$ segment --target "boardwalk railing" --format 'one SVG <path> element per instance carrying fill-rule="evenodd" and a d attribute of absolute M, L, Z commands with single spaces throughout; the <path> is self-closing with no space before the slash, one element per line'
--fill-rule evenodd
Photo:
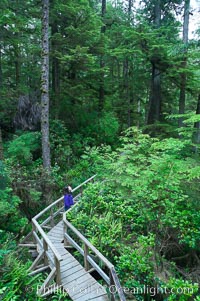
<path fill-rule="evenodd" d="M 108 284 L 110 296 L 111 301 L 116 300 L 117 296 L 118 294 L 118 300 L 122 301 L 126 301 L 124 293 L 114 267 L 112 263 L 111 263 L 84 237 L 66 218 L 66 213 L 63 214 L 64 230 L 64 242 L 65 246 L 71 245 L 78 250 L 81 255 L 83 256 L 84 260 L 84 266 L 87 271 L 91 270 L 90 266 L 99 273 L 98 274 L 104 279 L 104 281 Z M 91 252 L 99 260 L 103 265 L 109 272 L 108 276 L 105 271 L 96 262 L 90 254 Z M 81 241 L 81 245 L 76 242 L 74 238 L 69 234 L 70 229 L 73 235 Z M 69 209 L 73 211 L 73 208 Z"/>
<path fill-rule="evenodd" d="M 125 301 L 125 297 L 113 264 L 108 261 L 75 227 L 66 219 L 66 213 L 64 213 L 64 207 L 63 196 L 38 213 L 32 220 L 32 231 L 33 243 L 21 244 L 21 246 L 26 246 L 31 247 L 36 246 L 39 254 L 31 266 L 29 275 L 33 275 L 39 272 L 49 269 L 51 270 L 49 274 L 41 287 L 38 291 L 39 295 L 45 295 L 45 289 L 49 287 L 51 282 L 55 279 L 57 285 L 61 285 L 61 264 L 62 258 L 61 256 L 47 235 L 47 233 L 50 229 L 54 228 L 55 224 L 63 218 L 64 236 L 63 234 L 64 244 L 66 247 L 70 245 L 77 249 L 83 257 L 85 270 L 89 272 L 95 269 L 107 284 L 109 289 L 110 298 L 112 301 L 116 300 Z M 88 183 L 94 181 L 95 175 L 74 188 L 72 192 L 77 193 L 74 197 L 75 204 L 69 211 L 74 210 L 78 203 L 77 200 L 82 195 L 83 187 Z M 82 242 L 79 245 L 77 240 Z M 100 264 L 96 263 L 97 258 Z M 43 259 L 44 264 L 40 264 Z"/>
<path fill-rule="evenodd" d="M 62 258 L 48 237 L 44 230 L 45 229 L 49 230 L 54 227 L 56 218 L 59 217 L 60 222 L 61 218 L 60 214 L 63 213 L 64 207 L 63 200 L 63 196 L 51 204 L 35 216 L 32 220 L 32 233 L 34 245 L 36 245 L 38 249 L 39 254 L 33 263 L 30 268 L 30 276 L 50 268 L 51 271 L 44 283 L 40 289 L 38 294 L 41 294 L 51 281 L 55 278 L 57 284 L 60 285 L 61 283 L 60 263 L 62 260 Z M 84 185 L 94 180 L 95 175 L 90 178 L 75 188 L 72 192 L 79 192 L 74 198 L 74 202 L 81 196 Z M 44 260 L 44 264 L 39 266 L 38 265 L 43 258 Z M 43 219 L 42 222 L 38 220 Z"/>

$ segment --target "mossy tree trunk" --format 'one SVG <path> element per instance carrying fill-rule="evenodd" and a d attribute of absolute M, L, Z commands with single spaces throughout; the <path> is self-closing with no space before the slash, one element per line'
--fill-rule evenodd
<path fill-rule="evenodd" d="M 45 170 L 49 173 L 50 173 L 51 163 L 50 156 L 50 152 L 49 129 L 49 38 L 48 34 L 49 24 L 49 0 L 43 0 L 42 3 L 42 61 L 41 84 L 41 121 L 42 143 L 42 148 L 43 166 Z"/>
<path fill-rule="evenodd" d="M 199 121 L 194 123 L 194 127 L 193 142 L 196 144 L 200 144 L 200 123 Z M 196 114 L 200 116 L 200 95 L 199 93 L 198 98 L 197 105 Z"/>
<path fill-rule="evenodd" d="M 157 121 L 160 121 L 161 117 L 161 73 L 159 69 L 157 67 L 157 60 L 155 56 L 154 60 L 151 61 L 152 65 L 152 70 L 151 87 L 151 91 L 149 99 L 149 109 L 147 121 L 147 124 L 153 124 Z M 157 30 L 160 26 L 161 20 L 161 0 L 156 0 L 154 5 L 154 25 Z"/>
<path fill-rule="evenodd" d="M 3 160 L 4 158 L 3 149 L 3 145 L 2 134 L 1 125 L 0 127 L 0 160 Z"/>
<path fill-rule="evenodd" d="M 101 113 L 104 107 L 105 90 L 104 83 L 104 71 L 105 63 L 103 55 L 103 53 L 100 58 L 100 65 L 101 73 L 100 78 L 99 95 L 99 113 Z M 103 24 L 101 28 L 101 31 L 103 43 L 105 43 L 104 39 L 104 35 L 106 31 L 106 25 L 104 23 L 104 19 L 106 11 L 106 0 L 102 0 L 102 6 L 101 13 Z"/>
<path fill-rule="evenodd" d="M 184 51 L 184 55 L 182 61 L 182 67 L 184 70 L 187 66 L 187 48 L 188 42 L 189 22 L 189 14 L 190 4 L 190 0 L 185 0 L 184 9 L 184 14 L 183 31 L 183 35 Z M 180 87 L 179 106 L 179 114 L 184 114 L 185 112 L 186 91 L 186 87 L 187 77 L 185 72 L 182 72 L 180 76 Z M 184 126 L 183 121 L 183 117 L 181 117 L 180 116 L 178 124 L 180 128 Z"/>

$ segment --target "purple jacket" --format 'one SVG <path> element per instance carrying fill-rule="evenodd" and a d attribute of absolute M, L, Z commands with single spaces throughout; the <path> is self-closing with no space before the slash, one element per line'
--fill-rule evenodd
<path fill-rule="evenodd" d="M 70 194 L 65 194 L 64 197 L 64 205 L 66 206 L 70 206 L 74 204 L 73 200 L 73 196 Z"/>

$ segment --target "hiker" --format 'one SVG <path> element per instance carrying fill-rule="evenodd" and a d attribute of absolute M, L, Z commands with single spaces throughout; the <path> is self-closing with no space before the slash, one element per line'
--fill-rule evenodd
<path fill-rule="evenodd" d="M 71 185 L 70 187 L 69 185 L 65 187 L 64 190 L 64 206 L 66 212 L 74 203 L 72 194 L 72 190 Z"/>

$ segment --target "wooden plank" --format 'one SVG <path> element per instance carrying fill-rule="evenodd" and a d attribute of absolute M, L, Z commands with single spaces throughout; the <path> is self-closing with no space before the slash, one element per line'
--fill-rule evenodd
<path fill-rule="evenodd" d="M 102 292 L 100 295 L 100 290 L 97 289 L 97 290 L 84 295 L 83 294 L 79 296 L 79 298 L 76 297 L 78 296 L 74 296 L 73 299 L 75 301 L 83 301 L 96 300 L 96 298 L 103 297 L 107 299 L 102 299 L 105 301 L 105 300 L 109 300 L 108 297 L 106 298 L 106 294 Z"/>
<path fill-rule="evenodd" d="M 28 274 L 30 276 L 32 276 L 45 270 L 49 268 L 49 264 L 48 266 L 44 266 L 38 269 L 33 271 Z"/>
<path fill-rule="evenodd" d="M 59 230 L 63 230 L 63 225 L 61 224 L 54 227 L 54 228 L 49 231 L 52 231 L 54 229 Z"/>
<path fill-rule="evenodd" d="M 20 244 L 17 246 L 24 247 L 30 247 L 28 248 L 32 247 L 36 248 L 37 246 L 37 244 L 29 243 L 25 244 L 24 242 L 24 244 Z"/>
<path fill-rule="evenodd" d="M 54 236 L 48 235 L 49 240 L 50 239 L 52 243 L 57 242 L 61 242 L 62 240 L 62 238 L 55 238 Z"/>
<path fill-rule="evenodd" d="M 63 274 L 67 272 L 66 271 L 75 267 L 81 264 L 77 263 L 79 262 L 73 261 L 72 262 L 68 262 L 66 265 L 62 265 L 61 270 L 61 275 L 65 275 Z"/>
<path fill-rule="evenodd" d="M 68 258 L 74 259 L 74 257 L 65 249 L 66 254 L 65 252 L 65 254 L 61 255 L 63 259 L 64 260 Z"/>
<path fill-rule="evenodd" d="M 55 240 L 54 245 L 58 247 L 59 246 L 60 248 L 60 246 L 64 247 L 64 243 L 63 245 L 62 240 L 59 239 L 59 241 L 56 241 Z M 53 238 L 52 238 L 53 240 L 55 239 Z"/>
<path fill-rule="evenodd" d="M 64 239 L 64 235 L 63 231 L 59 232 L 53 231 L 55 232 L 48 233 L 48 236 L 50 236 L 61 239 L 62 241 Z"/>
<path fill-rule="evenodd" d="M 74 288 L 81 285 L 81 284 L 86 282 L 87 281 L 91 281 L 91 279 L 94 280 L 94 278 L 90 275 L 89 275 L 86 273 L 83 274 L 79 276 L 81 277 L 79 277 L 70 282 L 65 285 L 65 289 L 69 290 L 73 290 L 73 288 Z"/>
<path fill-rule="evenodd" d="M 52 227 L 43 225 L 41 225 L 42 228 L 50 230 L 51 228 L 52 230 Z"/>
<path fill-rule="evenodd" d="M 63 243 L 59 241 L 60 242 L 54 242 L 55 247 L 58 248 L 59 247 L 63 247 L 64 249 L 64 244 Z"/>
<path fill-rule="evenodd" d="M 61 234 L 60 233 L 64 234 L 63 233 L 63 228 L 57 228 L 55 227 L 51 229 L 48 233 L 48 234 L 52 233 L 56 234 L 57 233 Z"/>
<path fill-rule="evenodd" d="M 56 244 L 56 242 L 59 243 L 57 242 L 62 243 L 63 239 L 63 236 L 61 235 L 56 235 L 50 234 L 52 235 L 48 235 L 49 239 L 55 242 Z"/>
<path fill-rule="evenodd" d="M 75 263 L 79 264 L 78 261 L 74 260 L 73 261 L 70 257 L 69 260 L 65 260 L 61 262 L 61 270 L 65 269 L 67 265 L 72 264 L 70 263 L 74 263 L 75 266 Z"/>
<path fill-rule="evenodd" d="M 62 280 L 63 287 L 65 285 L 67 285 L 74 280 L 80 277 L 85 274 L 86 274 L 85 270 L 83 269 L 81 269 L 81 270 L 74 273 L 69 276 L 71 277 L 67 277 L 63 279 Z"/>
<path fill-rule="evenodd" d="M 50 236 L 52 240 L 53 239 L 60 240 L 61 243 L 62 239 L 63 241 L 64 235 L 60 233 L 48 233 L 47 235 L 49 238 Z"/>
<path fill-rule="evenodd" d="M 60 256 L 65 254 L 66 252 L 66 250 L 64 248 L 63 250 L 59 250 L 59 252 Z"/>
<path fill-rule="evenodd" d="M 88 290 L 88 288 L 96 283 L 96 280 L 92 279 L 90 280 L 88 282 L 88 280 L 76 286 L 72 287 L 70 288 L 72 289 L 68 289 L 68 292 L 70 296 L 72 299 L 76 298 L 76 296 L 80 295 L 81 292 L 84 292 Z"/>
<path fill-rule="evenodd" d="M 97 297 L 93 298 L 95 299 L 89 299 L 92 301 L 109 301 L 109 298 L 107 294 Z"/>
<path fill-rule="evenodd" d="M 73 259 L 73 256 L 69 253 L 66 251 L 67 253 L 60 256 L 63 258 L 64 261 L 67 257 L 68 259 L 70 255 Z"/>
<path fill-rule="evenodd" d="M 82 266 L 80 264 L 76 266 L 71 268 L 72 269 L 66 270 L 63 272 L 62 273 L 62 280 L 63 280 L 67 277 L 69 278 L 71 275 L 79 271 L 83 270 L 85 272 Z"/>
<path fill-rule="evenodd" d="M 63 236 L 64 238 L 64 235 L 63 230 L 58 231 L 60 230 L 56 231 L 58 230 L 53 230 L 47 233 L 49 234 L 46 235 L 57 236 L 55 237 L 60 236 L 58 237 Z"/>
<path fill-rule="evenodd" d="M 97 297 L 105 296 L 106 294 L 106 292 L 103 286 L 99 285 L 96 281 L 96 283 L 90 286 L 86 287 L 86 289 L 81 291 L 77 294 L 74 297 L 73 295 L 73 300 L 80 301 L 87 301 L 93 299 Z"/>

